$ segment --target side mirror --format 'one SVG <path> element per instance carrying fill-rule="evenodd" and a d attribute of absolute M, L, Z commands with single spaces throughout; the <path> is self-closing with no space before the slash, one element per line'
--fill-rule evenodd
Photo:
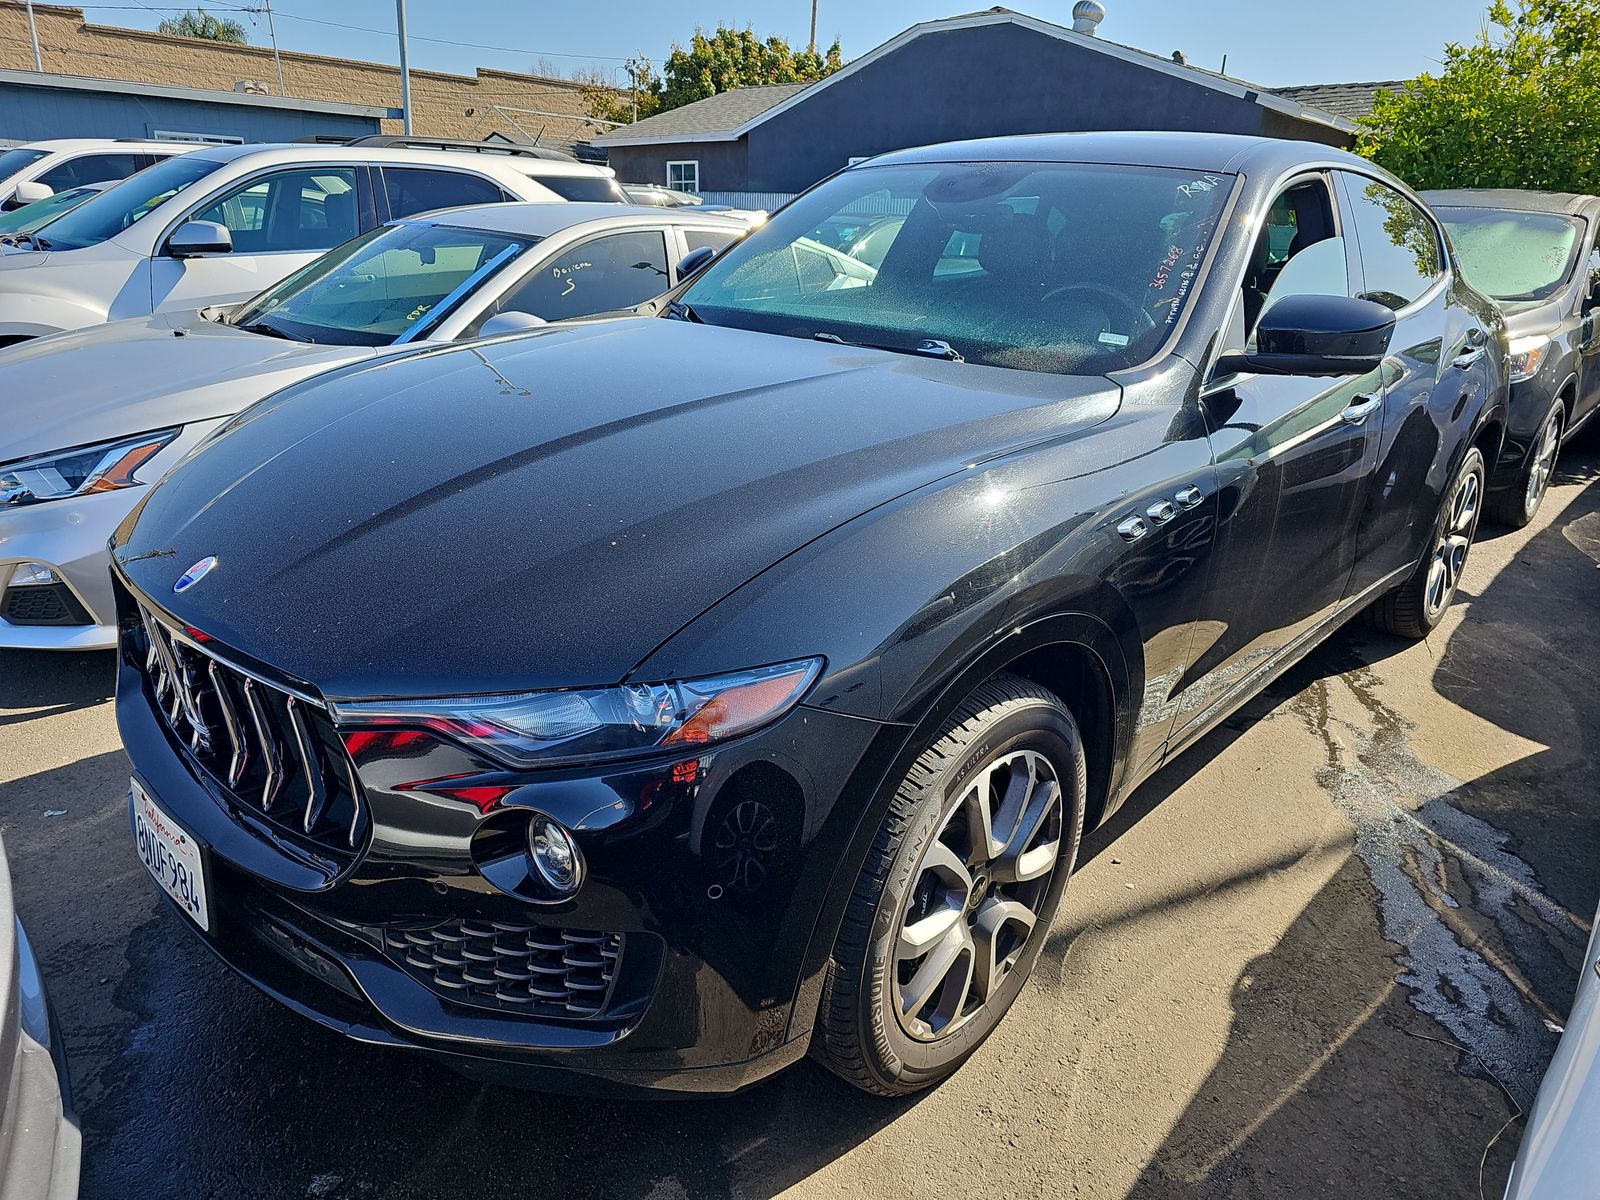
<path fill-rule="evenodd" d="M 234 247 L 231 233 L 226 226 L 215 222 L 192 220 L 181 224 L 166 241 L 166 252 L 174 258 L 184 258 L 210 254 L 232 253 Z"/>
<path fill-rule="evenodd" d="M 1394 312 L 1379 303 L 1341 296 L 1293 295 L 1278 301 L 1261 317 L 1256 330 L 1257 350 L 1223 355 L 1217 362 L 1216 375 L 1247 373 L 1287 376 L 1326 377 L 1360 375 L 1378 369 L 1386 356 L 1396 323 Z"/>
<path fill-rule="evenodd" d="M 49 198 L 56 193 L 50 186 L 36 181 L 18 183 L 14 195 L 14 207 L 20 207 Z"/>
<path fill-rule="evenodd" d="M 486 337 L 527 331 L 545 326 L 549 323 L 541 317 L 525 312 L 508 310 L 496 314 L 486 320 L 480 328 L 477 336 Z"/>
<path fill-rule="evenodd" d="M 709 246 L 702 246 L 687 253 L 677 264 L 677 271 L 680 281 L 704 268 L 717 255 L 717 250 Z"/>

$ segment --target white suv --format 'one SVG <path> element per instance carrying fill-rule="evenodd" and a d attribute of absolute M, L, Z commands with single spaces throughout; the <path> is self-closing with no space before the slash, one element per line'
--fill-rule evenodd
<path fill-rule="evenodd" d="M 167 158 L 195 150 L 195 144 L 127 139 L 57 139 L 37 142 L 0 150 L 0 211 L 8 211 L 61 192 L 84 185 L 121 180 Z"/>
<path fill-rule="evenodd" d="M 551 151 L 489 143 L 418 144 L 418 140 L 369 136 L 342 144 L 299 144 L 208 147 L 162 162 L 119 184 L 19 240 L 24 249 L 0 255 L 0 345 L 119 319 L 238 302 L 286 277 L 336 245 L 392 219 L 441 208 L 507 201 L 626 201 L 609 169 L 581 164 Z"/>

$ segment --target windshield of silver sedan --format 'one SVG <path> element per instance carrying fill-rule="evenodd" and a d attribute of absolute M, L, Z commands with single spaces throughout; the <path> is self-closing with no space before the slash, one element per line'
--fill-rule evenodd
<path fill-rule="evenodd" d="M 855 168 L 795 200 L 704 272 L 669 311 L 708 323 L 1039 372 L 1095 375 L 1140 364 L 1157 351 L 1188 306 L 1236 177 L 1149 167 L 1064 163 L 940 163 Z"/>
<path fill-rule="evenodd" d="M 540 241 L 539 237 L 435 225 L 407 223 L 375 230 L 336 248 L 249 302 L 231 317 L 231 323 L 246 330 L 296 341 L 343 345 L 383 346 L 423 336 L 493 276 Z"/>

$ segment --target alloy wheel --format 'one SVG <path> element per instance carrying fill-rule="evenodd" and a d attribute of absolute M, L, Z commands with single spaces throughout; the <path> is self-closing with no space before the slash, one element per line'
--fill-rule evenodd
<path fill-rule="evenodd" d="M 1559 408 L 1550 417 L 1541 434 L 1528 474 L 1528 480 L 1524 500 L 1524 512 L 1530 517 L 1537 511 L 1552 476 L 1560 446 L 1560 434 L 1562 422 L 1562 414 Z"/>
<path fill-rule="evenodd" d="M 947 1037 L 982 1010 L 1018 961 L 1034 929 L 1060 855 L 1063 819 L 1062 791 L 1056 766 L 1037 751 L 1021 750 L 999 756 L 978 771 L 949 810 L 918 865 L 895 942 L 892 999 L 901 1027 L 915 1040 L 930 1042 Z"/>
<path fill-rule="evenodd" d="M 1449 503 L 1445 520 L 1437 540 L 1429 570 L 1425 598 L 1430 619 L 1435 620 L 1449 604 L 1460 582 L 1478 520 L 1482 495 L 1482 483 L 1479 471 L 1466 471 L 1457 482 Z"/>

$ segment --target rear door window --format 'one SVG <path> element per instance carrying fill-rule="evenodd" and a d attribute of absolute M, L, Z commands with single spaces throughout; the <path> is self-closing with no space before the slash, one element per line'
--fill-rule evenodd
<path fill-rule="evenodd" d="M 382 172 L 390 219 L 397 219 L 439 209 L 501 202 L 512 198 L 498 185 L 483 177 L 465 172 L 402 167 L 383 167 Z"/>
<path fill-rule="evenodd" d="M 143 155 L 130 153 L 83 155 L 55 165 L 40 175 L 36 181 L 58 192 L 93 183 L 124 179 L 146 165 Z"/>
<path fill-rule="evenodd" d="M 1397 190 L 1377 180 L 1349 173 L 1341 173 L 1358 239 L 1365 286 L 1361 296 L 1399 311 L 1421 298 L 1443 274 L 1443 257 L 1438 229 L 1422 209 Z"/>
<path fill-rule="evenodd" d="M 595 176 L 535 176 L 534 181 L 568 201 L 585 202 L 606 202 L 627 203 L 628 199 L 616 182 L 609 177 Z"/>

